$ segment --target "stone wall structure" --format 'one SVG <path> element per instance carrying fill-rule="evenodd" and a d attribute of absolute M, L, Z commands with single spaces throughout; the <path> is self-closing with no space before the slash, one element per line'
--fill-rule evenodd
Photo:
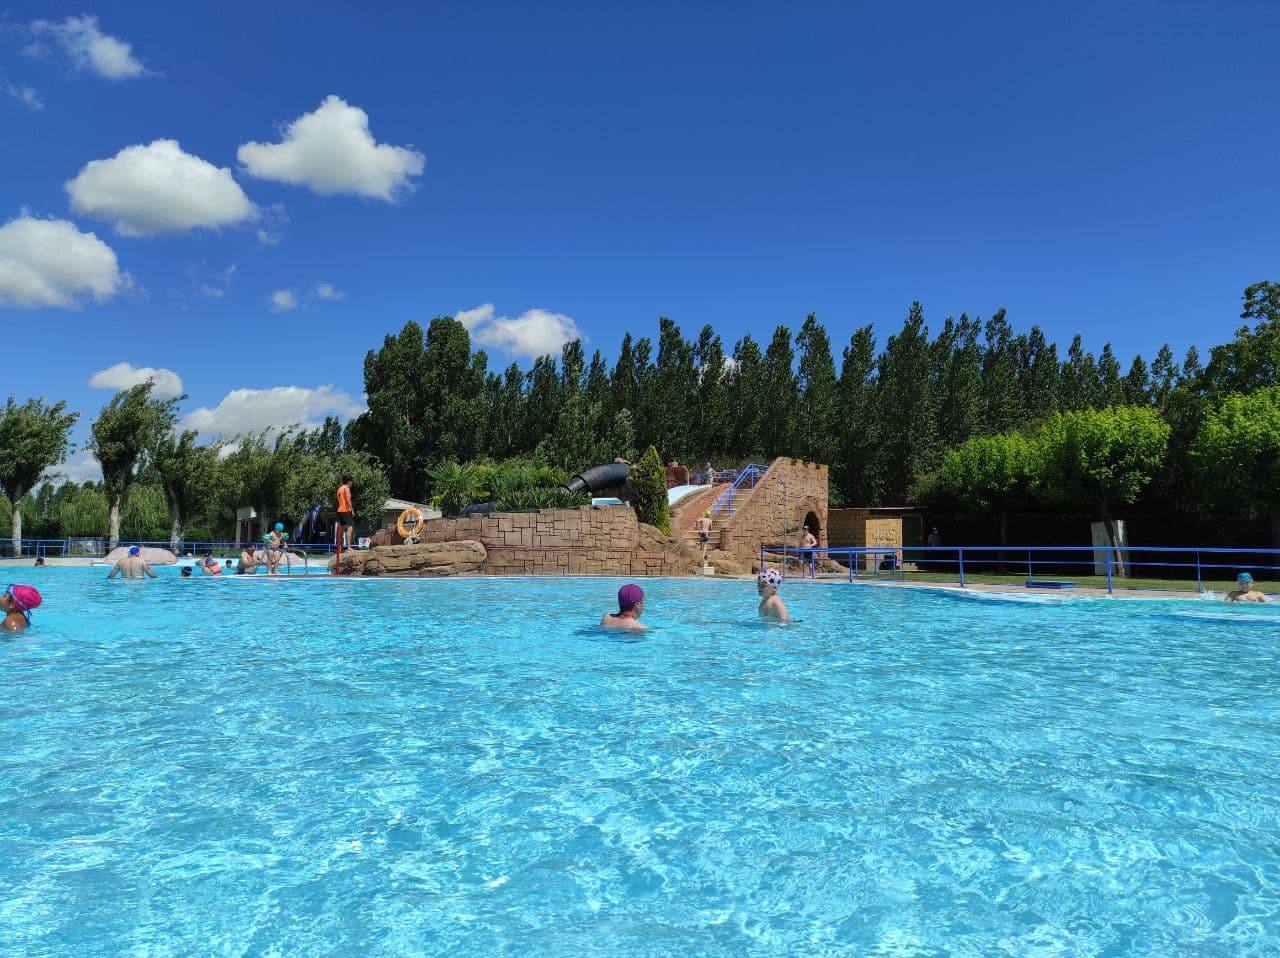
<path fill-rule="evenodd" d="M 843 508 L 830 511 L 829 539 L 833 546 L 874 547 L 887 547 L 899 550 L 899 562 L 902 558 L 900 550 L 903 545 L 903 517 L 912 510 L 896 508 Z M 868 556 L 863 559 L 863 564 L 869 571 L 881 557 Z"/>
<path fill-rule="evenodd" d="M 828 466 L 796 459 L 781 457 L 776 459 L 748 495 L 737 494 L 733 515 L 716 521 L 720 549 L 730 554 L 741 564 L 753 570 L 757 569 L 761 545 L 780 545 L 785 534 L 789 545 L 796 545 L 800 528 L 808 518 L 817 520 L 818 545 L 826 545 L 828 518 Z"/>
<path fill-rule="evenodd" d="M 397 541 L 393 532 L 375 537 L 375 547 L 367 551 L 372 558 L 350 574 L 426 575 L 449 574 L 430 571 L 428 562 L 416 567 L 412 561 L 394 558 L 431 547 L 455 552 L 478 545 L 484 556 L 471 572 L 490 575 L 591 575 L 614 576 L 692 575 L 700 563 L 698 551 L 679 539 L 663 535 L 652 527 L 639 523 L 633 510 L 623 505 L 520 513 L 494 513 L 489 515 L 425 521 L 418 546 L 377 544 L 378 540 Z"/>

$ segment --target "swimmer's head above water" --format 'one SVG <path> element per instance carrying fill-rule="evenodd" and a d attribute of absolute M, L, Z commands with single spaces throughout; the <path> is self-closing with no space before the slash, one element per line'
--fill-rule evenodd
<path fill-rule="evenodd" d="M 644 598 L 644 591 L 637 585 L 629 583 L 620 588 L 618 595 L 619 614 L 631 612 L 637 615 L 642 611 Z"/>
<path fill-rule="evenodd" d="M 782 579 L 780 572 L 776 569 L 763 569 L 757 576 L 757 585 L 758 589 L 762 595 L 771 595 L 776 594 L 781 583 Z"/>

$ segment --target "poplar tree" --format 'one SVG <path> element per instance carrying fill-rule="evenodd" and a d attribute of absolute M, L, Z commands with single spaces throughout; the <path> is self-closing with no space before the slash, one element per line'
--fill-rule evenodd
<path fill-rule="evenodd" d="M 830 463 L 834 460 L 838 444 L 837 391 L 836 371 L 827 330 L 812 313 L 806 317 L 796 338 L 796 344 L 800 351 L 798 367 L 799 411 L 797 421 L 797 434 L 792 447 L 797 454 L 810 461 Z"/>

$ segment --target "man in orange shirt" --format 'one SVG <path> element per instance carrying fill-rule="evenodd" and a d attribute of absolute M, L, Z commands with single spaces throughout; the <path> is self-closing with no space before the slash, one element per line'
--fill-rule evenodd
<path fill-rule="evenodd" d="M 339 546 L 343 550 L 349 549 L 351 533 L 355 522 L 355 516 L 352 501 L 352 478 L 348 475 L 344 475 L 337 491 L 337 523 L 335 527 L 335 546 Z"/>

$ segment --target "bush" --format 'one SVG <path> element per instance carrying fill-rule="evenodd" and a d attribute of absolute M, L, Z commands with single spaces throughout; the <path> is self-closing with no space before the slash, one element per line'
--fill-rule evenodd
<path fill-rule="evenodd" d="M 665 469 L 655 447 L 651 445 L 641 458 L 632 468 L 628 482 L 631 503 L 640 522 L 653 526 L 665 534 L 670 534 L 670 516 L 668 504 Z"/>

